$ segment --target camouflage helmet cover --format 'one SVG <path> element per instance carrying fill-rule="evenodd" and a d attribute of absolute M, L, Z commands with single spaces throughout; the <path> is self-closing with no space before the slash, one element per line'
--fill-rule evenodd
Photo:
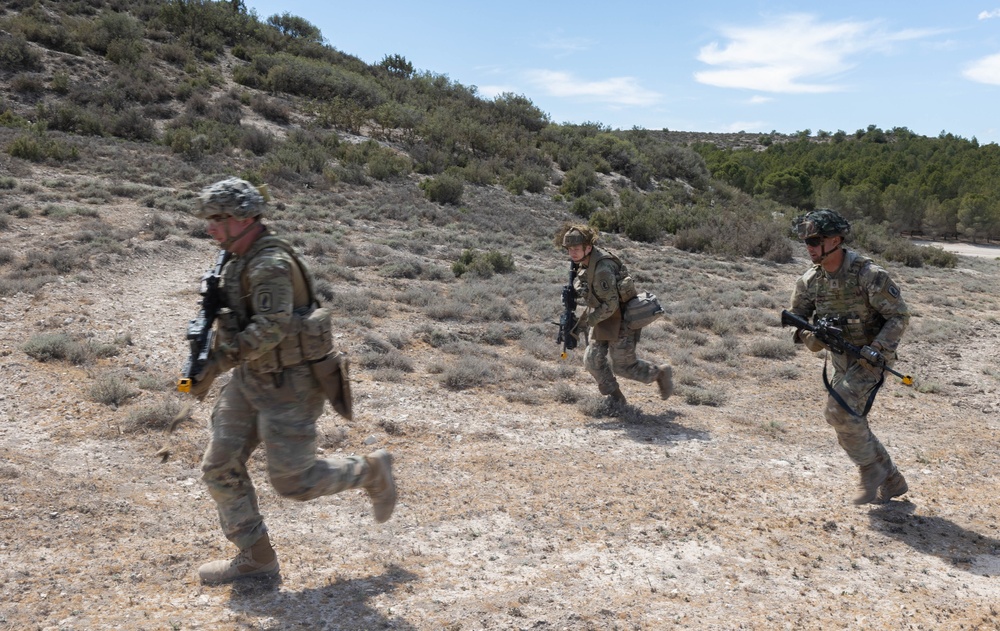
<path fill-rule="evenodd" d="M 564 234 L 562 238 L 562 247 L 567 248 L 574 246 L 585 245 L 592 245 L 593 241 L 592 236 L 584 233 L 584 231 L 577 227 L 570 227 Z"/>
<path fill-rule="evenodd" d="M 850 230 L 850 223 L 835 211 L 823 208 L 809 212 L 796 218 L 794 226 L 799 238 L 804 239 L 817 236 L 827 237 L 832 236 L 846 236 Z"/>
<path fill-rule="evenodd" d="M 244 219 L 264 215 L 266 200 L 259 190 L 248 181 L 233 176 L 205 187 L 200 193 L 197 206 L 193 213 L 197 217 L 204 219 L 217 215 L 229 215 L 237 219 Z"/>

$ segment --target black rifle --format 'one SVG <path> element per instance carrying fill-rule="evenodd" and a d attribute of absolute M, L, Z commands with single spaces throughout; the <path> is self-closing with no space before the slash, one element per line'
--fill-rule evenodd
<path fill-rule="evenodd" d="M 202 276 L 200 285 L 201 305 L 196 318 L 190 320 L 187 330 L 187 339 L 190 343 L 190 355 L 185 364 L 176 389 L 181 392 L 189 392 L 194 378 L 203 371 L 208 361 L 215 337 L 213 327 L 222 304 L 222 298 L 219 288 L 222 271 L 231 254 L 225 250 L 220 250 L 215 266 Z"/>
<path fill-rule="evenodd" d="M 559 322 L 559 330 L 556 342 L 562 344 L 561 358 L 566 359 L 568 350 L 574 350 L 577 346 L 578 340 L 575 332 L 578 322 L 575 311 L 577 307 L 576 295 L 573 284 L 577 269 L 576 263 L 571 262 L 568 283 L 562 288 L 562 302 L 564 309 Z"/>
<path fill-rule="evenodd" d="M 821 318 L 816 321 L 815 325 L 811 324 L 805 319 L 784 309 L 781 314 L 781 326 L 793 326 L 800 330 L 804 329 L 811 332 L 833 352 L 839 354 L 847 354 L 866 361 L 898 377 L 904 385 L 913 385 L 913 377 L 897 372 L 888 366 L 884 357 L 876 351 L 869 353 L 863 349 L 848 342 L 844 339 L 842 329 L 838 327 L 835 321 L 827 318 Z"/>

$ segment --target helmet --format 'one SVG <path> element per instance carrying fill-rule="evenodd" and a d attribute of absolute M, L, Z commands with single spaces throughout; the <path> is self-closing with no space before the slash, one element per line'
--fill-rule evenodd
<path fill-rule="evenodd" d="M 562 238 L 562 247 L 566 248 L 574 246 L 585 245 L 592 245 L 592 236 L 587 234 L 583 230 L 578 227 L 570 227 L 564 234 Z"/>
<path fill-rule="evenodd" d="M 266 200 L 259 190 L 248 181 L 234 177 L 229 177 L 204 188 L 200 193 L 197 208 L 192 212 L 196 216 L 203 219 L 216 215 L 229 215 L 237 219 L 244 219 L 264 215 Z"/>
<path fill-rule="evenodd" d="M 841 236 L 846 237 L 850 230 L 850 223 L 835 211 L 823 208 L 809 212 L 796 218 L 794 227 L 800 239 L 804 239 L 816 236 Z"/>

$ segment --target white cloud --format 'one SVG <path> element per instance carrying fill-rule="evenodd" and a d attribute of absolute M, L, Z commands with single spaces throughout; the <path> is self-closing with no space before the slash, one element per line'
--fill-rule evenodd
<path fill-rule="evenodd" d="M 994 54 L 972 62 L 962 73 L 966 78 L 976 82 L 994 85 L 1000 85 L 1000 54 Z"/>
<path fill-rule="evenodd" d="M 565 37 L 560 34 L 551 36 L 538 44 L 537 47 L 546 50 L 553 50 L 561 57 L 590 49 L 593 43 L 592 40 L 576 37 Z"/>
<path fill-rule="evenodd" d="M 775 100 L 771 97 L 768 97 L 760 95 L 755 95 L 748 100 L 748 103 L 752 105 L 757 105 L 766 103 Z"/>
<path fill-rule="evenodd" d="M 587 81 L 579 79 L 568 73 L 545 70 L 536 70 L 527 72 L 527 79 L 538 89 L 552 96 L 563 98 L 575 98 L 621 106 L 648 106 L 657 103 L 661 98 L 660 94 L 642 87 L 634 77 L 614 77 L 597 81 Z"/>
<path fill-rule="evenodd" d="M 718 69 L 695 72 L 695 78 L 698 82 L 719 87 L 748 89 L 779 93 L 824 93 L 844 90 L 844 86 L 836 82 L 836 78 L 856 66 L 855 57 L 867 52 L 888 49 L 893 43 L 925 37 L 933 32 L 914 30 L 886 32 L 872 22 L 819 22 L 815 16 L 803 14 L 790 14 L 775 19 L 762 26 L 725 28 L 722 34 L 728 41 L 723 44 L 713 42 L 700 50 L 696 59 Z"/>
<path fill-rule="evenodd" d="M 978 14 L 978 20 L 984 20 L 993 18 L 1000 17 L 1000 9 L 995 9 L 990 11 L 983 11 Z"/>

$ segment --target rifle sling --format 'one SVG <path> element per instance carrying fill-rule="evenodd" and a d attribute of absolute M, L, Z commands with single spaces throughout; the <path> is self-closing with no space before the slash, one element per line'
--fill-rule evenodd
<path fill-rule="evenodd" d="M 872 390 L 863 412 L 859 414 L 853 410 L 832 386 L 829 380 L 827 372 L 827 365 L 828 357 L 824 357 L 823 382 L 829 394 L 841 407 L 852 415 L 861 418 L 865 417 L 869 413 L 870 409 L 879 390 L 884 383 L 885 378 L 884 371 L 882 372 L 879 380 Z"/>

